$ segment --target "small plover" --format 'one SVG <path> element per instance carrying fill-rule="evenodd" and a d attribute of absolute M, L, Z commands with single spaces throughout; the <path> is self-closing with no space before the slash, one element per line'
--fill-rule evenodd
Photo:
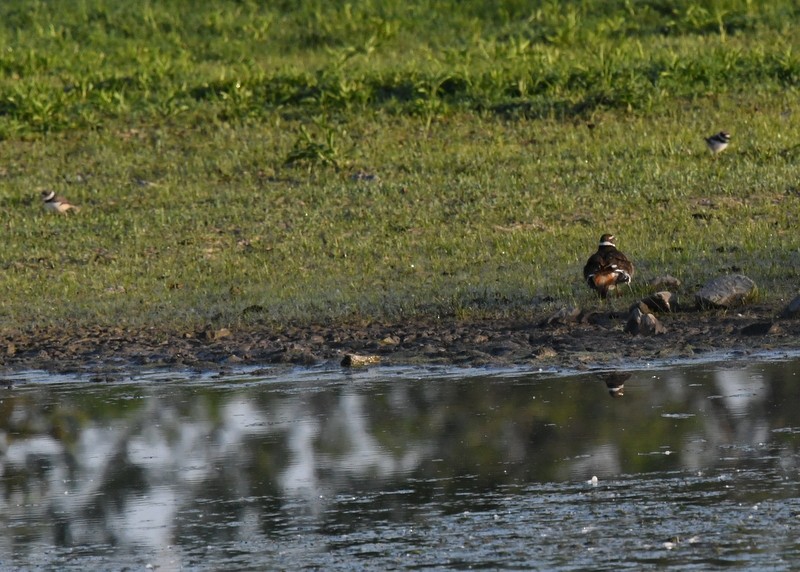
<path fill-rule="evenodd" d="M 45 209 L 64 214 L 71 210 L 77 212 L 81 209 L 75 205 L 71 204 L 68 200 L 63 197 L 59 196 L 53 191 L 45 190 L 41 192 L 41 196 L 44 203 Z"/>
<path fill-rule="evenodd" d="M 589 287 L 597 291 L 602 299 L 606 298 L 610 290 L 614 290 L 618 284 L 630 284 L 634 271 L 633 265 L 627 257 L 615 247 L 615 237 L 610 234 L 603 234 L 600 239 L 598 250 L 588 260 L 583 270 L 584 277 Z"/>
<path fill-rule="evenodd" d="M 720 132 L 711 136 L 705 138 L 706 143 L 713 155 L 717 155 L 728 147 L 732 136 L 727 132 L 721 130 Z"/>

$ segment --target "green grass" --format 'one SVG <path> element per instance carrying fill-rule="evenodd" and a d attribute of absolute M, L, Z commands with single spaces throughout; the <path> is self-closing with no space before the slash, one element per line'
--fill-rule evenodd
<path fill-rule="evenodd" d="M 648 278 L 668 272 L 684 280 L 686 291 L 736 267 L 756 280 L 762 297 L 776 299 L 794 294 L 800 266 L 800 110 L 796 104 L 800 82 L 800 43 L 791 25 L 800 12 L 793 2 L 542 2 L 379 2 L 215 3 L 73 0 L 62 2 L 7 2 L 0 10 L 0 134 L 0 196 L 3 243 L 0 316 L 6 324 L 74 321 L 86 324 L 174 325 L 264 319 L 280 323 L 431 315 L 526 315 L 537 301 L 586 304 L 592 300 L 579 275 L 602 232 L 612 232 L 637 265 L 637 292 Z M 37 195 L 40 188 L 53 188 L 83 207 L 76 216 L 62 217 L 44 212 Z M 723 128 L 734 133 L 731 148 L 712 161 L 701 137 Z"/>

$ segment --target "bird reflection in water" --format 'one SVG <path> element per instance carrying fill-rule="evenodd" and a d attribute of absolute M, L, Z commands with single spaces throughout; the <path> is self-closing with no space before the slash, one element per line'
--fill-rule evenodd
<path fill-rule="evenodd" d="M 600 376 L 608 389 L 609 395 L 613 398 L 621 398 L 624 394 L 624 384 L 632 375 L 631 373 L 623 372 L 610 372 L 612 373 L 607 373 Z"/>

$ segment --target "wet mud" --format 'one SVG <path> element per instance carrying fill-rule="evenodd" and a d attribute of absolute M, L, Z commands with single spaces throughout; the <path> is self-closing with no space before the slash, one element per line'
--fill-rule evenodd
<path fill-rule="evenodd" d="M 688 360 L 720 352 L 747 352 L 800 349 L 800 319 L 779 319 L 781 307 L 766 304 L 747 306 L 733 310 L 694 310 L 657 314 L 666 332 L 646 337 L 625 332 L 627 313 L 624 308 L 618 312 L 602 308 L 541 313 L 523 317 L 489 319 L 421 318 L 391 323 L 374 322 L 275 326 L 263 325 L 232 326 L 183 331 L 154 328 L 131 330 L 109 327 L 76 327 L 3 328 L 0 332 L 0 359 L 6 371 L 38 369 L 58 373 L 85 373 L 97 380 L 113 379 L 115 373 L 139 367 L 190 369 L 213 371 L 231 367 L 282 364 L 309 366 L 325 363 L 360 363 L 351 357 L 366 357 L 369 365 L 440 364 L 504 367 L 517 365 L 579 369 L 603 367 L 635 366 L 653 360 Z"/>

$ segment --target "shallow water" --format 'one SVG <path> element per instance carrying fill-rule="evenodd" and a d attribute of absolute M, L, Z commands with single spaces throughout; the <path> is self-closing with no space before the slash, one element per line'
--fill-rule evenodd
<path fill-rule="evenodd" d="M 59 569 L 257 570 L 446 569 L 637 570 L 668 565 L 678 570 L 741 569 L 788 570 L 800 567 L 800 360 L 769 359 L 638 370 L 610 378 L 603 372 L 569 375 L 547 372 L 404 368 L 346 372 L 338 369 L 273 370 L 220 377 L 205 375 L 138 375 L 123 382 L 105 383 L 31 373 L 16 375 L 13 387 L 0 390 L 0 523 L 0 569 Z M 624 379 L 624 397 L 611 399 L 605 382 Z"/>

